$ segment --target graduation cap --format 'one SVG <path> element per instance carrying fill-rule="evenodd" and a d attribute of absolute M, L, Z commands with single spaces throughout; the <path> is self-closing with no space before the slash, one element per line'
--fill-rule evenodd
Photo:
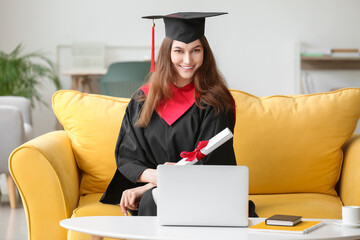
<path fill-rule="evenodd" d="M 151 72 L 154 72 L 155 68 L 154 63 L 154 29 L 155 25 L 154 23 L 154 19 L 163 19 L 165 24 L 165 31 L 166 37 L 179 41 L 183 42 L 187 44 L 198 39 L 204 35 L 205 23 L 205 17 L 212 17 L 222 15 L 228 13 L 222 12 L 180 12 L 167 15 L 161 15 L 147 16 L 141 17 L 147 19 L 153 19 L 152 38 L 152 47 Z"/>

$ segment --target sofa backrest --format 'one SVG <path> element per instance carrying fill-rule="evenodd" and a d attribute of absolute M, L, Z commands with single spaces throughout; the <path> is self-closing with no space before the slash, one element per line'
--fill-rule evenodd
<path fill-rule="evenodd" d="M 237 160 L 239 165 L 248 165 L 250 172 L 250 194 L 272 193 L 313 192 L 335 195 L 334 187 L 340 175 L 342 160 L 341 146 L 352 135 L 360 114 L 360 89 L 352 88 L 332 92 L 308 95 L 286 96 L 275 96 L 259 98 L 243 92 L 235 90 L 231 90 L 236 103 L 236 124 L 234 134 L 234 147 Z M 55 113 L 71 140 L 77 163 L 82 173 L 80 194 L 97 193 L 104 192 L 116 169 L 114 150 L 122 120 L 129 99 L 82 93 L 70 90 L 63 90 L 55 93 L 53 97 L 53 108 Z"/>
<path fill-rule="evenodd" d="M 360 89 L 350 88 L 331 92 L 306 95 L 258 97 L 236 90 L 232 91 L 236 104 L 237 121 L 235 126 L 234 147 L 238 164 L 249 166 L 249 188 L 251 194 L 290 193 L 296 192 L 300 193 L 312 192 L 336 195 L 334 187 L 339 178 L 341 171 L 343 155 L 341 147 L 354 132 L 360 115 Z"/>

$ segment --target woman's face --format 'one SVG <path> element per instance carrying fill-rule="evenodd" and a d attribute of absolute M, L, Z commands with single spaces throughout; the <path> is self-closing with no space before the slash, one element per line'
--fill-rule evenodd
<path fill-rule="evenodd" d="M 172 44 L 171 51 L 171 60 L 174 68 L 177 73 L 177 76 L 175 84 L 179 87 L 185 86 L 193 80 L 194 74 L 198 68 L 202 65 L 203 61 L 203 47 L 199 39 L 188 44 L 178 41 L 174 40 Z"/>

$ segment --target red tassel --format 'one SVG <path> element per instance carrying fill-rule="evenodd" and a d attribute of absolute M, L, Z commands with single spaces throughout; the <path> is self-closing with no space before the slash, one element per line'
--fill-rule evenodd
<path fill-rule="evenodd" d="M 154 34 L 155 24 L 153 19 L 152 32 L 152 42 L 151 57 L 151 67 L 150 71 L 153 72 L 155 71 L 155 53 L 154 38 L 155 32 Z"/>

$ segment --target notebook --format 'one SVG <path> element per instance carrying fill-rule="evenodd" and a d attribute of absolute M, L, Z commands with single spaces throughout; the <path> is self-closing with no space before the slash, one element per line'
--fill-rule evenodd
<path fill-rule="evenodd" d="M 183 166 L 173 165 L 158 165 L 157 210 L 158 221 L 160 225 L 192 226 L 213 226 L 244 227 L 248 226 L 248 186 L 249 172 L 247 166 L 221 166 L 187 165 Z"/>
<path fill-rule="evenodd" d="M 318 228 L 326 224 L 322 221 L 303 221 L 298 224 L 295 226 L 280 226 L 266 225 L 264 221 L 260 223 L 249 227 L 249 231 L 269 232 L 278 233 L 302 234 L 305 234 Z"/>

